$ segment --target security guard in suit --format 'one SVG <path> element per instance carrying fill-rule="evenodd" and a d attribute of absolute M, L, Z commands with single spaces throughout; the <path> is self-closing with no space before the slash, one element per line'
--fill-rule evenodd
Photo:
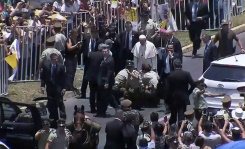
<path fill-rule="evenodd" d="M 49 118 L 53 120 L 53 122 L 50 126 L 54 128 L 57 126 L 56 122 L 59 118 L 59 113 L 60 111 L 60 117 L 66 118 L 65 106 L 64 105 L 63 101 L 63 97 L 66 91 L 65 77 L 66 73 L 65 70 L 65 66 L 62 64 L 58 63 L 58 57 L 59 57 L 57 53 L 52 53 L 50 56 L 51 61 L 47 61 L 46 63 L 42 63 L 40 74 L 41 84 L 41 91 L 44 95 L 45 86 L 46 88 L 47 96 L 51 98 L 52 99 L 48 99 L 47 106 L 49 113 L 50 113 Z M 50 38 L 47 42 L 53 42 L 54 38 Z M 59 112 L 58 113 L 58 109 L 59 107 Z"/>

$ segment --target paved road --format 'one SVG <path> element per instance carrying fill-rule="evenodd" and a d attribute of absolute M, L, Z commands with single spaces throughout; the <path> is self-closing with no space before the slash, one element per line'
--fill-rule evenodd
<path fill-rule="evenodd" d="M 187 53 L 184 55 L 186 55 L 183 59 L 183 70 L 185 70 L 191 72 L 191 74 L 194 80 L 196 80 L 201 76 L 202 70 L 202 58 L 199 58 L 193 59 L 190 57 L 191 53 Z M 73 113 L 74 105 L 78 105 L 79 106 L 84 105 L 85 107 L 85 111 L 88 110 L 90 110 L 89 105 L 89 100 L 87 99 L 77 99 L 73 97 L 69 98 L 67 98 L 65 102 L 67 114 L 68 121 L 73 119 Z M 94 120 L 99 123 L 102 127 L 100 134 L 100 142 L 98 148 L 98 149 L 102 149 L 105 143 L 106 138 L 105 129 L 105 123 L 113 119 L 111 118 L 94 118 L 90 113 L 86 114 L 89 116 Z M 141 112 L 145 118 L 145 119 L 149 119 L 149 117 L 150 113 L 154 111 L 159 111 L 160 121 L 163 121 L 164 113 L 160 111 L 164 109 L 164 107 L 162 103 L 158 108 L 147 108 L 142 111 Z M 242 40 L 244 48 L 245 46 L 245 33 L 243 33 L 239 35 L 239 38 Z M 107 112 L 110 114 L 114 114 L 115 112 L 112 108 L 108 108 Z M 198 52 L 198 54 L 203 55 L 203 53 L 204 49 L 200 49 Z M 189 108 L 187 109 L 192 109 L 192 105 L 187 107 Z M 239 51 L 238 48 L 237 51 Z"/>

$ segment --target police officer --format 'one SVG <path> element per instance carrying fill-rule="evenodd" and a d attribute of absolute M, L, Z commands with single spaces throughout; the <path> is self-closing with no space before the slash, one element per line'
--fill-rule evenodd
<path fill-rule="evenodd" d="M 62 24 L 60 22 L 56 22 L 55 24 L 54 22 L 53 28 L 54 26 L 55 37 L 54 35 L 55 39 L 55 43 L 54 47 L 61 52 L 61 53 L 64 58 L 65 53 L 66 43 L 67 38 L 66 37 L 63 33 L 62 35 L 61 28 L 62 30 Z"/>
<path fill-rule="evenodd" d="M 57 122 L 58 126 L 57 124 L 57 129 L 56 131 L 52 131 L 48 137 L 45 149 L 66 149 L 68 148 L 69 142 L 70 142 L 74 140 L 72 136 L 70 131 L 64 126 L 66 126 L 66 122 L 65 119 L 59 119 Z"/>
<path fill-rule="evenodd" d="M 129 59 L 126 63 L 126 68 L 122 70 L 116 75 L 115 80 L 115 85 L 113 87 L 113 95 L 116 99 L 118 102 L 119 98 L 123 97 L 124 93 L 125 92 L 127 87 L 128 81 L 130 81 L 129 83 L 133 85 L 136 85 L 133 83 L 137 83 L 132 79 L 133 75 L 134 74 L 138 71 L 134 70 L 134 63 L 130 60 Z M 132 76 L 129 75 L 132 74 Z M 130 79 L 127 78 L 131 77 L 130 78 Z"/>
<path fill-rule="evenodd" d="M 133 114 L 134 121 L 133 119 L 133 123 L 136 133 L 136 135 L 138 135 L 139 125 L 141 125 L 143 123 L 144 119 L 143 117 L 138 110 L 136 110 L 132 109 L 132 101 L 128 100 L 129 99 L 125 99 L 121 101 L 121 107 L 124 112 L 123 113 L 123 121 L 126 121 L 129 116 L 131 117 Z"/>
<path fill-rule="evenodd" d="M 39 141 L 38 142 L 38 149 L 45 149 L 46 144 L 47 142 L 48 136 L 49 136 L 51 132 L 55 131 L 55 129 L 51 128 L 50 127 L 50 122 L 48 120 L 44 120 L 42 124 L 42 129 L 38 131 L 35 135 L 35 140 Z"/>

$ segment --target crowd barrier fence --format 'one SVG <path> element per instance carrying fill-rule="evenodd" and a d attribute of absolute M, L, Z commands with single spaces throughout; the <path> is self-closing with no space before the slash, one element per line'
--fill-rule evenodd
<path fill-rule="evenodd" d="M 5 95 L 7 93 L 8 81 L 8 74 L 7 70 L 8 66 L 4 59 L 5 57 L 5 50 L 4 45 L 0 45 L 0 96 Z"/>

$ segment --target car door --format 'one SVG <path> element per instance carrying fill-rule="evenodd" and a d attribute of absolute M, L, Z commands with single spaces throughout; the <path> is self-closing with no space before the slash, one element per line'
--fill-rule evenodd
<path fill-rule="evenodd" d="M 36 107 L 27 104 L 12 102 L 1 102 L 2 107 L 4 115 L 4 120 L 2 124 L 2 129 L 5 130 L 6 139 L 6 143 L 13 149 L 25 148 L 26 149 L 34 149 L 36 145 L 35 142 L 35 137 L 34 139 L 35 134 L 41 127 L 41 120 L 40 116 Z M 25 107 L 25 109 L 24 110 L 20 110 L 19 106 L 20 107 Z M 36 119 L 38 119 L 38 122 L 37 121 Z M 40 125 L 38 124 L 37 123 L 40 123 Z M 33 113 L 34 110 L 34 115 Z"/>
<path fill-rule="evenodd" d="M 4 97 L 0 97 L 0 117 L 1 115 L 0 122 L 0 141 L 5 142 L 6 142 L 6 132 L 5 127 L 3 130 L 3 122 L 6 121 L 10 121 L 11 119 L 12 117 L 12 119 L 17 115 L 18 115 L 19 112 L 21 112 L 19 108 L 17 106 L 9 107 L 9 105 L 6 105 L 2 103 L 5 102 L 11 102 L 11 100 L 8 100 L 10 99 Z"/>

